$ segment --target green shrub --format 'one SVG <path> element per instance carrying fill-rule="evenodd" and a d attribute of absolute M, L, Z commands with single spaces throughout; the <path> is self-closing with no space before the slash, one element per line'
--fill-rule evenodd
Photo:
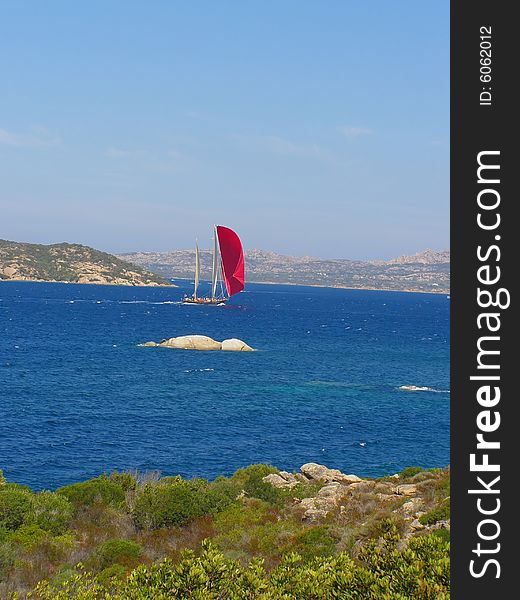
<path fill-rule="evenodd" d="M 16 560 L 17 556 L 14 546 L 8 542 L 4 542 L 0 541 L 0 582 L 2 582 L 7 572 L 14 564 Z"/>
<path fill-rule="evenodd" d="M 36 596 L 37 600 L 55 600 L 59 598 L 70 600 L 99 600 L 110 597 L 121 600 L 130 598 L 139 599 L 197 598 L 207 600 L 241 600 L 256 598 L 267 600 L 292 599 L 327 600 L 331 598 L 357 599 L 444 600 L 449 599 L 449 545 L 434 536 L 425 536 L 411 540 L 408 548 L 399 551 L 393 542 L 382 547 L 374 543 L 365 548 L 357 562 L 344 553 L 331 557 L 318 557 L 305 564 L 299 555 L 290 553 L 274 571 L 267 572 L 260 561 L 254 560 L 244 566 L 235 561 L 228 560 L 209 543 L 204 543 L 200 556 L 195 556 L 193 552 L 185 552 L 180 562 L 174 565 L 170 560 L 149 566 L 140 565 L 127 579 L 117 580 L 112 578 L 108 586 L 90 573 L 81 572 L 57 589 L 45 581 L 38 584 Z"/>
<path fill-rule="evenodd" d="M 188 485 L 196 497 L 197 511 L 197 516 L 207 515 L 212 516 L 224 510 L 235 501 L 233 494 L 232 485 L 228 486 L 221 484 L 213 485 L 204 480 L 196 480 L 193 482 L 188 480 Z"/>
<path fill-rule="evenodd" d="M 27 517 L 27 522 L 38 526 L 54 535 L 58 535 L 66 531 L 69 524 L 72 518 L 73 508 L 66 496 L 47 491 L 43 491 L 33 496 L 32 501 L 32 508 L 30 513 Z"/>
<path fill-rule="evenodd" d="M 436 484 L 435 491 L 436 497 L 442 500 L 450 496 L 450 478 L 449 474 L 441 477 Z"/>
<path fill-rule="evenodd" d="M 419 473 L 423 472 L 424 468 L 417 466 L 414 466 L 406 468 L 404 470 L 399 473 L 400 478 L 405 479 L 407 479 L 413 477 Z"/>
<path fill-rule="evenodd" d="M 254 526 L 269 522 L 273 522 L 277 520 L 277 516 L 270 505 L 261 500 L 253 499 L 248 499 L 246 503 L 235 504 L 231 505 L 225 510 L 215 516 L 214 523 L 214 527 L 218 534 L 234 528 L 248 529 Z"/>
<path fill-rule="evenodd" d="M 4 485 L 6 482 L 6 480 L 3 474 L 3 472 L 1 468 L 0 470 L 0 486 Z"/>
<path fill-rule="evenodd" d="M 305 562 L 319 556 L 325 557 L 335 555 L 336 546 L 335 541 L 330 532 L 330 526 L 316 526 L 307 529 L 297 535 L 290 547 L 291 551 L 295 552 L 301 556 Z"/>
<path fill-rule="evenodd" d="M 239 484 L 235 481 L 229 478 L 223 477 L 219 477 L 209 484 L 210 489 L 227 497 L 230 501 L 234 502 L 237 498 L 241 492 L 241 488 Z"/>
<path fill-rule="evenodd" d="M 432 531 L 431 535 L 433 535 L 440 538 L 443 542 L 448 543 L 450 543 L 451 536 L 450 535 L 450 530 L 445 528 L 440 528 Z"/>
<path fill-rule="evenodd" d="M 115 471 L 110 474 L 109 479 L 112 482 L 120 486 L 123 490 L 125 492 L 136 489 L 137 485 L 136 478 L 131 473 L 127 472 L 119 472 Z"/>
<path fill-rule="evenodd" d="M 450 517 L 450 500 L 445 500 L 438 506 L 423 515 L 419 516 L 419 522 L 424 525 L 431 525 L 439 521 L 444 520 L 448 520 Z"/>
<path fill-rule="evenodd" d="M 88 480 L 84 482 L 73 484 L 59 488 L 56 493 L 64 496 L 77 508 L 84 506 L 90 506 L 97 502 L 101 502 L 106 505 L 114 507 L 119 507 L 124 504 L 125 498 L 125 492 L 120 484 L 110 480 L 105 476 Z"/>
<path fill-rule="evenodd" d="M 19 489 L 8 484 L 1 487 L 0 492 L 0 528 L 10 529 L 12 530 L 16 529 L 22 525 L 27 515 L 31 509 L 31 493 L 23 488 Z"/>
<path fill-rule="evenodd" d="M 199 516 L 208 515 L 213 515 L 225 509 L 233 501 L 222 490 L 212 488 L 207 481 L 200 479 L 185 481 L 180 478 L 165 478 L 157 482 L 151 482 L 145 485 L 136 495 L 133 511 L 134 523 L 141 529 L 154 529 L 172 526 L 182 526 Z"/>
<path fill-rule="evenodd" d="M 260 499 L 273 504 L 279 502 L 283 495 L 279 489 L 275 488 L 270 484 L 262 481 L 265 476 L 272 473 L 277 473 L 278 469 L 270 465 L 262 464 L 255 464 L 242 469 L 237 470 L 231 479 L 235 483 L 250 497 Z"/>
<path fill-rule="evenodd" d="M 130 540 L 120 539 L 110 539 L 99 545 L 95 551 L 95 558 L 97 563 L 101 569 L 106 569 L 116 564 L 129 567 L 136 565 L 143 550 L 140 544 Z"/>
<path fill-rule="evenodd" d="M 268 464 L 254 464 L 238 470 L 232 475 L 231 480 L 238 484 L 242 489 L 251 478 L 256 479 L 260 479 L 272 473 L 278 473 L 278 469 Z"/>
<path fill-rule="evenodd" d="M 26 550 L 30 551 L 36 547 L 48 536 L 48 532 L 39 527 L 37 524 L 23 524 L 14 531 L 10 532 L 9 539 L 10 542 L 20 545 Z"/>
<path fill-rule="evenodd" d="M 111 584 L 113 583 L 118 584 L 112 580 L 121 580 L 125 578 L 129 568 L 120 564 L 114 564 L 104 569 L 97 575 L 97 579 L 101 585 L 111 587 Z"/>
<path fill-rule="evenodd" d="M 31 489 L 28 485 L 15 483 L 13 482 L 7 482 L 1 487 L 0 491 L 15 490 L 21 491 L 25 491 L 29 493 L 33 493 Z"/>

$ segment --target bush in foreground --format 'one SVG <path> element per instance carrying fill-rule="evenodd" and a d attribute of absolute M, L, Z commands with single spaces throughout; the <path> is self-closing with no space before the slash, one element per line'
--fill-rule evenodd
<path fill-rule="evenodd" d="M 449 545 L 437 537 L 430 535 L 414 539 L 405 550 L 397 550 L 395 531 L 385 536 L 383 544 L 372 543 L 365 548 L 357 561 L 342 553 L 333 557 L 317 558 L 305 564 L 298 554 L 289 554 L 278 567 L 269 573 L 265 570 L 262 561 L 254 560 L 245 566 L 227 559 L 208 542 L 204 543 L 200 557 L 190 551 L 185 552 L 181 561 L 175 565 L 169 559 L 149 567 L 143 565 L 134 570 L 127 579 L 114 578 L 106 584 L 89 572 L 81 571 L 56 588 L 47 582 L 41 582 L 30 597 L 36 600 L 99 600 L 107 598 L 118 600 L 157 600 L 197 598 L 201 600 L 281 600 L 326 600 L 330 598 L 377 600 L 446 600 L 449 596 Z"/>

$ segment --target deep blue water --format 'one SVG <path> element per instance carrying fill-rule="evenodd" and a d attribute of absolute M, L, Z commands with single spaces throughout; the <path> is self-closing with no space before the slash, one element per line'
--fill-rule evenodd
<path fill-rule="evenodd" d="M 116 469 L 160 470 L 162 474 L 213 477 L 256 462 L 267 462 L 290 471 L 307 462 L 316 462 L 363 476 L 389 475 L 407 466 L 446 466 L 449 460 L 449 299 L 443 295 L 348 290 L 252 284 L 226 307 L 184 306 L 176 302 L 188 288 L 145 288 L 0 281 L 0 466 L 9 480 L 49 489 Z M 237 336 L 260 351 L 252 353 L 204 352 L 142 347 L 138 343 L 191 333 L 205 334 L 220 340 Z M 404 384 L 428 387 L 435 391 L 408 392 L 397 389 Z"/>

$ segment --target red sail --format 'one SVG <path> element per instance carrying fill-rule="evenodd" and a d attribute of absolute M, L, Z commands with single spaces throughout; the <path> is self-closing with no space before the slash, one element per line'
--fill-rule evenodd
<path fill-rule="evenodd" d="M 237 234 L 229 228 L 222 226 L 216 226 L 217 234 L 222 262 L 222 270 L 225 283 L 229 296 L 231 296 L 241 291 L 244 287 L 244 282 L 245 278 L 244 271 L 244 256 L 241 242 Z"/>

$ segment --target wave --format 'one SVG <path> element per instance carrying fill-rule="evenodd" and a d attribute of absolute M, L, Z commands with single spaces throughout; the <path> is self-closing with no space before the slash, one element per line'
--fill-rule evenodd
<path fill-rule="evenodd" d="M 116 303 L 123 304 L 149 304 L 154 305 L 175 304 L 181 304 L 181 302 L 179 301 L 157 301 L 137 300 L 134 300 L 130 301 L 119 301 Z"/>
<path fill-rule="evenodd" d="M 437 389 L 425 386 L 405 385 L 403 385 L 398 388 L 401 391 L 423 391 L 437 393 L 450 393 L 450 390 L 447 390 Z"/>

